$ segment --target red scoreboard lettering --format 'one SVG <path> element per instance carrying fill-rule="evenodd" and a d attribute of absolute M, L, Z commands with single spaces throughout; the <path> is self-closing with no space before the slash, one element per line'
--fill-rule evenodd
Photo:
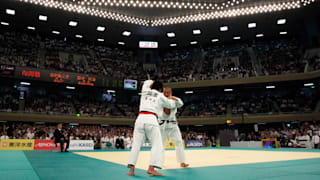
<path fill-rule="evenodd" d="M 40 72 L 38 71 L 32 71 L 22 70 L 21 75 L 25 77 L 40 78 Z"/>
<path fill-rule="evenodd" d="M 70 76 L 67 74 L 62 74 L 54 73 L 50 73 L 50 77 L 51 77 L 55 78 L 53 80 L 53 82 L 59 83 L 63 83 L 67 78 L 68 80 Z"/>
<path fill-rule="evenodd" d="M 96 78 L 94 77 L 90 77 L 86 78 L 85 76 L 77 76 L 77 82 L 78 80 L 77 84 L 79 85 L 94 86 L 95 81 L 96 83 Z"/>

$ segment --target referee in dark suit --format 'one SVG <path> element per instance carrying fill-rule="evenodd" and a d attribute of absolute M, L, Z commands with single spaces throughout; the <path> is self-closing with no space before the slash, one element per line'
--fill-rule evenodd
<path fill-rule="evenodd" d="M 63 129 L 62 128 L 62 123 L 59 123 L 57 126 L 57 128 L 54 133 L 55 144 L 57 145 L 59 143 L 61 148 L 61 152 L 68 152 L 69 144 L 69 135 L 66 135 L 65 137 L 65 133 Z M 63 148 L 64 150 L 64 143 L 66 143 L 66 147 L 64 151 Z"/>

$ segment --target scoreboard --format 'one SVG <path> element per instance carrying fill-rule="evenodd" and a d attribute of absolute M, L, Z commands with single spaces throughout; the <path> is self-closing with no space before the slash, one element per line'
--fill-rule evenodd
<path fill-rule="evenodd" d="M 77 73 L 67 72 L 58 71 L 32 68 L 22 67 L 12 67 L 8 65 L 0 65 L 3 67 L 0 75 L 2 76 L 28 80 L 37 80 L 47 82 L 58 83 L 62 83 L 82 86 L 101 87 L 123 88 L 123 80 L 118 80 L 111 77 L 100 76 L 96 75 L 90 75 Z"/>

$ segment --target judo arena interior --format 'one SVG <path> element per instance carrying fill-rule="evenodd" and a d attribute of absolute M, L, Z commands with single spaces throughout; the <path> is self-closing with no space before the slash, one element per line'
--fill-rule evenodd
<path fill-rule="evenodd" d="M 0 0 L 0 180 L 138 180 L 142 179 L 187 180 L 320 180 L 320 0 Z"/>
<path fill-rule="evenodd" d="M 174 149 L 165 151 L 165 159 L 163 169 L 159 171 L 165 176 L 161 177 L 149 176 L 145 171 L 148 166 L 150 151 L 141 151 L 136 167 L 137 169 L 133 177 L 126 175 L 127 171 L 127 161 L 129 157 L 129 151 L 114 151 L 110 150 L 102 151 L 86 151 L 67 153 L 60 153 L 48 151 L 1 151 L 1 169 L 0 171 L 1 179 L 23 179 L 27 180 L 42 179 L 57 179 L 66 178 L 71 180 L 82 179 L 197 179 L 250 179 L 297 179 L 306 178 L 312 180 L 319 179 L 320 175 L 319 171 L 320 165 L 320 150 L 304 150 L 296 149 L 292 150 L 282 149 L 270 149 L 216 148 L 189 149 L 185 151 L 188 163 L 190 163 L 190 168 L 180 168 L 176 161 Z"/>

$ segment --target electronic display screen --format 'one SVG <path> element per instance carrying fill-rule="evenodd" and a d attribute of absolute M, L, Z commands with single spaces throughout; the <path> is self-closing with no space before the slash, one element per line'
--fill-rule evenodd
<path fill-rule="evenodd" d="M 158 48 L 158 42 L 152 41 L 139 41 L 139 48 Z"/>
<path fill-rule="evenodd" d="M 262 144 L 263 148 L 277 148 L 278 147 L 277 140 L 278 139 L 270 138 L 268 139 L 264 139 L 260 140 L 262 141 Z"/>
<path fill-rule="evenodd" d="M 13 76 L 15 71 L 15 66 L 13 65 L 9 65 L 1 64 L 0 67 L 0 74 L 6 76 Z"/>
<path fill-rule="evenodd" d="M 104 102 L 105 101 L 110 102 L 112 99 L 112 94 L 102 94 L 102 98 Z"/>
<path fill-rule="evenodd" d="M 124 89 L 129 90 L 137 90 L 138 84 L 137 80 L 135 80 L 125 79 L 124 82 Z"/>

